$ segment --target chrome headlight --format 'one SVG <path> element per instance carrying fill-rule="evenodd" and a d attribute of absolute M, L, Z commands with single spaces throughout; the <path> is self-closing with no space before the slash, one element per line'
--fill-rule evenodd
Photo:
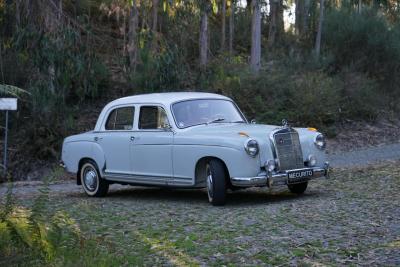
<path fill-rule="evenodd" d="M 253 157 L 255 157 L 259 152 L 259 146 L 257 141 L 253 139 L 248 139 L 245 143 L 244 147 L 247 154 Z"/>
<path fill-rule="evenodd" d="M 322 150 L 323 149 L 326 147 L 326 142 L 325 138 L 323 134 L 318 134 L 315 139 L 314 143 L 317 147 L 317 148 Z"/>

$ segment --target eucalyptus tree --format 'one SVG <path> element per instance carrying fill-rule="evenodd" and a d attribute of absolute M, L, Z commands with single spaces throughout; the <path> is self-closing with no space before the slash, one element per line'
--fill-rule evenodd
<path fill-rule="evenodd" d="M 225 49 L 226 30 L 226 0 L 220 0 L 222 1 L 221 20 L 221 51 L 222 53 Z"/>
<path fill-rule="evenodd" d="M 255 73 L 259 72 L 259 71 L 261 67 L 261 11 L 260 0 L 252 0 L 251 3 L 252 16 L 251 31 L 251 51 L 250 64 L 251 70 Z"/>
<path fill-rule="evenodd" d="M 152 31 L 155 32 L 157 31 L 158 16 L 158 12 L 159 0 L 152 0 Z"/>
<path fill-rule="evenodd" d="M 129 59 L 129 63 L 130 69 L 134 72 L 136 67 L 137 61 L 137 31 L 139 23 L 139 15 L 138 2 L 135 0 L 131 0 L 129 1 L 130 7 L 129 13 L 128 28 L 128 39 L 127 50 Z"/>
<path fill-rule="evenodd" d="M 324 15 L 324 0 L 320 0 L 320 4 L 319 17 L 318 25 L 317 34 L 315 42 L 315 53 L 317 57 L 319 57 L 321 48 L 322 29 L 323 25 Z"/>
<path fill-rule="evenodd" d="M 209 33 L 208 18 L 211 11 L 217 12 L 217 5 L 216 0 L 198 0 L 198 4 L 200 11 L 200 25 L 199 48 L 199 63 L 201 68 L 204 68 L 208 63 L 208 52 L 209 48 L 208 46 L 209 42 L 208 37 Z"/>
<path fill-rule="evenodd" d="M 234 18 L 235 10 L 236 0 L 231 0 L 230 3 L 229 20 L 229 53 L 231 57 L 233 54 L 233 50 L 234 32 Z"/>
<path fill-rule="evenodd" d="M 270 22 L 269 27 L 268 42 L 268 46 L 271 47 L 275 44 L 276 39 L 282 34 L 284 30 L 283 13 L 283 4 L 282 0 L 270 0 Z"/>

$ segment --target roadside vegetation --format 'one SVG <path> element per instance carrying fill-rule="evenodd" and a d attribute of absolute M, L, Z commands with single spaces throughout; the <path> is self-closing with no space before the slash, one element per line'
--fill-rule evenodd
<path fill-rule="evenodd" d="M 111 191 L 107 199 L 87 198 L 83 192 L 65 193 L 47 191 L 46 183 L 38 193 L 25 191 L 24 187 L 16 188 L 14 194 L 8 194 L 2 199 L 0 223 L 0 265 L 15 266 L 107 266 L 157 265 L 188 266 L 210 265 L 214 266 L 263 265 L 367 265 L 396 266 L 400 264 L 400 230 L 398 220 L 400 213 L 400 199 L 397 193 L 400 188 L 400 173 L 399 162 L 379 164 L 366 168 L 342 169 L 335 170 L 330 180 L 319 180 L 312 183 L 303 197 L 288 193 L 285 188 L 270 191 L 266 189 L 250 189 L 230 193 L 228 205 L 220 208 L 213 208 L 204 200 L 206 192 L 194 190 L 176 190 L 130 187 Z"/>
<path fill-rule="evenodd" d="M 11 1 L 0 0 L 0 91 L 2 96 L 19 95 L 19 111 L 12 114 L 11 125 L 10 173 L 12 177 L 26 179 L 25 174 L 51 161 L 56 162 L 59 156 L 62 138 L 70 134 L 92 129 L 97 116 L 104 104 L 115 98 L 140 93 L 175 91 L 206 91 L 219 93 L 232 97 L 250 119 L 254 118 L 261 123 L 279 124 L 284 117 L 294 125 L 315 126 L 331 136 L 337 135 L 337 125 L 349 121 L 372 121 L 381 119 L 390 120 L 398 118 L 400 93 L 400 24 L 397 4 L 392 1 L 300 1 L 281 0 L 272 2 L 257 0 L 240 1 L 230 0 L 137 0 L 133 1 L 117 0 L 74 1 L 48 0 Z M 321 2 L 324 8 L 321 13 Z"/>

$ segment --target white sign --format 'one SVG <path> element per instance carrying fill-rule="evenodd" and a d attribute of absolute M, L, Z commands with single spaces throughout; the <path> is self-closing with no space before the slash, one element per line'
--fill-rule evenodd
<path fill-rule="evenodd" d="M 0 110 L 17 110 L 17 98 L 0 98 Z"/>

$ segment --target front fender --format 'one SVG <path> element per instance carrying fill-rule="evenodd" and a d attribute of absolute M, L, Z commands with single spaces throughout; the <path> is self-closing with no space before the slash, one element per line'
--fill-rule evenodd
<path fill-rule="evenodd" d="M 244 150 L 229 147 L 219 146 L 195 145 L 175 145 L 173 149 L 173 160 L 174 178 L 177 179 L 191 180 L 193 186 L 195 183 L 195 168 L 198 161 L 206 157 L 214 157 L 223 161 L 227 167 L 230 177 L 240 177 L 253 176 L 258 174 L 260 170 L 260 161 L 259 156 L 253 157 L 249 156 Z"/>

